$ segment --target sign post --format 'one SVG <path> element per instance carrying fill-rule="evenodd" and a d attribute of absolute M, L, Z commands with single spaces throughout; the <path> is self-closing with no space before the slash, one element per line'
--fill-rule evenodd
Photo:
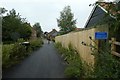
<path fill-rule="evenodd" d="M 108 40 L 108 33 L 106 32 L 95 32 L 95 40 L 97 40 L 97 42 L 98 48 L 97 46 L 98 50 L 101 46 L 102 49 L 102 45 L 106 40 L 107 38 Z"/>
<path fill-rule="evenodd" d="M 108 38 L 108 33 L 106 32 L 95 32 L 95 39 L 100 40 L 104 40 Z"/>

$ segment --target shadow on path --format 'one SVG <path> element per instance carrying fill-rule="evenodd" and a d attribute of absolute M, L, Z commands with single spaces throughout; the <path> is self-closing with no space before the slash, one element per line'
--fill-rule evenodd
<path fill-rule="evenodd" d="M 65 63 L 64 61 L 58 53 L 54 47 L 53 43 L 52 42 L 49 44 L 47 44 L 47 41 L 44 41 L 44 43 L 43 47 L 42 47 L 33 53 L 28 57 L 20 63 L 15 66 L 11 68 L 7 71 L 4 71 L 3 74 L 3 78 L 62 78 L 66 77 L 64 75 Z"/>

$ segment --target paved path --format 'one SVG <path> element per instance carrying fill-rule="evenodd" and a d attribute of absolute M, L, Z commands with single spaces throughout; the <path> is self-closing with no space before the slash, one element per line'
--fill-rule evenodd
<path fill-rule="evenodd" d="M 3 78 L 64 78 L 64 73 L 65 63 L 54 47 L 53 43 L 48 44 L 46 43 L 48 42 L 44 41 L 45 42 L 43 46 L 44 47 L 42 47 L 38 50 L 33 53 L 31 53 L 33 54 L 21 62 L 22 63 L 18 64 L 9 70 L 8 71 L 4 71 L 3 74 Z"/>

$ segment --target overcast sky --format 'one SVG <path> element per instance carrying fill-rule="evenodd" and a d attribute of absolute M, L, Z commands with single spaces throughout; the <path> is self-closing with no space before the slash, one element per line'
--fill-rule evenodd
<path fill-rule="evenodd" d="M 57 27 L 57 22 L 56 18 L 59 18 L 60 16 L 60 11 L 62 11 L 64 7 L 70 5 L 71 7 L 71 9 L 74 14 L 74 19 L 77 19 L 77 24 L 75 25 L 79 28 L 83 28 L 89 16 L 91 11 L 93 8 L 93 6 L 89 6 L 89 4 L 91 4 L 96 3 L 94 2 L 98 0 L 0 0 L 0 7 L 3 7 L 7 9 L 8 10 L 10 10 L 14 8 L 17 11 L 15 12 L 19 12 L 22 18 L 26 18 L 28 22 L 30 22 L 32 26 L 35 22 L 39 22 L 42 27 L 43 32 L 44 31 L 48 31 L 48 32 L 52 30 L 53 29 L 59 30 L 58 25 Z"/>

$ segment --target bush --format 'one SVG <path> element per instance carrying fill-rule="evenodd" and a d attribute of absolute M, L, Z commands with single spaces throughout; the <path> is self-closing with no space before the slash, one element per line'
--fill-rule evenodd
<path fill-rule="evenodd" d="M 96 60 L 95 65 L 94 76 L 97 78 L 120 78 L 120 59 L 112 55 L 110 49 L 110 44 L 108 43 L 103 43 L 102 48 L 99 49 L 99 52 L 94 53 L 95 55 L 94 54 L 95 58 L 95 62 Z"/>
<path fill-rule="evenodd" d="M 18 43 L 24 40 L 21 40 L 23 39 L 20 40 L 16 43 L 15 44 L 11 44 L 3 45 L 2 50 L 2 66 L 3 68 L 7 68 L 19 62 L 27 56 L 31 54 L 32 51 L 37 49 L 42 46 L 43 43 L 41 39 L 31 40 L 30 42 L 30 46 L 27 47 L 21 44 Z"/>
<path fill-rule="evenodd" d="M 21 45 L 17 43 L 14 44 L 4 45 L 3 46 L 2 50 L 3 48 L 2 53 L 2 64 L 3 68 L 7 68 L 17 63 L 21 60 L 25 58 L 24 57 L 28 56 L 28 53 L 30 52 L 27 52 L 25 46 Z"/>
<path fill-rule="evenodd" d="M 24 42 L 26 41 L 22 38 L 21 38 L 16 41 L 19 43 Z"/>
<path fill-rule="evenodd" d="M 7 67 L 11 66 L 10 64 L 11 60 L 10 62 L 10 57 L 12 50 L 12 49 L 14 45 L 12 44 L 10 45 L 3 45 L 2 48 L 2 65 L 3 67 Z"/>
<path fill-rule="evenodd" d="M 17 43 L 15 43 L 13 47 L 10 55 L 10 59 L 13 60 L 17 60 L 22 59 L 26 56 L 27 56 L 28 51 L 27 53 L 25 46 L 21 45 Z"/>
<path fill-rule="evenodd" d="M 39 39 L 30 40 L 30 47 L 33 49 L 31 50 L 35 50 L 42 46 L 43 42 L 42 39 L 39 38 Z"/>
<path fill-rule="evenodd" d="M 103 42 L 101 47 L 99 49 L 95 48 L 97 47 L 92 45 L 92 48 L 94 48 L 92 55 L 96 56 L 95 57 L 95 59 L 94 68 L 93 66 L 88 64 L 85 62 L 83 63 L 80 58 L 78 54 L 77 55 L 77 51 L 73 48 L 71 44 L 70 43 L 68 50 L 67 48 L 63 48 L 61 44 L 60 43 L 56 43 L 56 45 L 55 45 L 59 52 L 63 55 L 64 55 L 65 60 L 69 63 L 65 70 L 65 75 L 70 78 L 96 78 L 96 79 L 100 78 L 100 80 L 104 79 L 105 78 L 118 78 L 119 80 L 120 76 L 120 58 L 113 55 L 110 53 L 112 52 L 110 48 L 110 44 L 107 42 Z M 89 44 L 88 46 L 90 47 Z M 86 44 L 85 46 L 87 46 Z"/>
<path fill-rule="evenodd" d="M 65 73 L 68 78 L 80 78 L 80 72 L 79 68 L 77 68 L 74 66 L 70 66 L 65 69 Z"/>
<path fill-rule="evenodd" d="M 104 79 L 105 78 L 120 78 L 120 67 L 119 69 L 120 65 L 120 58 L 117 57 L 111 54 L 112 50 L 111 52 L 111 47 L 109 42 L 107 40 L 106 42 L 102 41 L 101 40 L 101 44 L 102 44 L 99 48 L 98 50 L 95 46 L 92 45 L 94 49 L 92 53 L 94 55 L 95 59 L 95 61 L 93 71 L 89 71 L 92 73 L 85 75 L 85 76 L 89 78 L 100 78 L 100 80 Z M 87 73 L 86 71 L 85 73 Z"/>
<path fill-rule="evenodd" d="M 78 78 L 82 77 L 83 73 L 82 67 L 81 60 L 80 60 L 77 58 L 76 60 L 74 59 L 72 59 L 70 63 L 70 60 L 69 63 L 65 70 L 65 75 L 70 78 Z"/>
<path fill-rule="evenodd" d="M 78 78 L 79 79 L 82 75 L 83 72 L 82 69 L 83 71 L 82 66 L 82 62 L 78 53 L 72 46 L 70 43 L 68 49 L 67 48 L 63 48 L 61 44 L 62 43 L 56 43 L 55 46 L 58 50 L 60 54 L 61 53 L 63 55 L 64 59 L 68 64 L 68 65 L 65 70 L 65 75 L 69 78 Z"/>

